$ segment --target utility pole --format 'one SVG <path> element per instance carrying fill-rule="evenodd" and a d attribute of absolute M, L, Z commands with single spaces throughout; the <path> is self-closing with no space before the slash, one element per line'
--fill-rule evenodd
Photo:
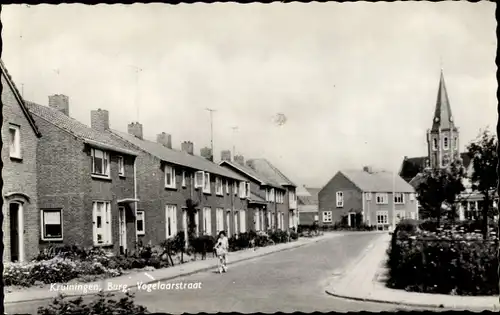
<path fill-rule="evenodd" d="M 238 127 L 237 126 L 233 126 L 232 128 L 233 132 L 233 160 L 236 153 L 235 152 L 235 134 L 238 129 Z"/>
<path fill-rule="evenodd" d="M 217 111 L 215 109 L 207 108 L 205 109 L 210 112 L 210 117 L 211 135 L 211 161 L 214 162 L 214 154 L 213 137 L 213 112 Z"/>
<path fill-rule="evenodd" d="M 138 99 L 139 95 L 139 89 L 138 85 L 139 81 L 139 72 L 142 72 L 143 69 L 138 67 L 138 66 L 133 65 L 129 65 L 129 67 L 135 68 L 134 69 L 136 75 L 135 78 L 136 92 L 135 97 L 136 115 L 136 121 L 139 122 L 139 103 Z"/>

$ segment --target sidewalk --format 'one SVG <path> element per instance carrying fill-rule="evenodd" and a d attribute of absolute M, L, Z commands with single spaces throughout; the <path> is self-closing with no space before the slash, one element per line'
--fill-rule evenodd
<path fill-rule="evenodd" d="M 213 269 L 215 270 L 217 266 L 217 259 L 208 256 L 206 260 L 198 260 L 167 268 L 157 269 L 150 271 L 140 271 L 113 278 L 105 279 L 95 282 L 79 283 L 85 286 L 86 290 L 81 286 L 73 288 L 67 287 L 66 284 L 62 284 L 66 288 L 62 289 L 56 285 L 47 285 L 43 287 L 34 287 L 5 293 L 4 304 L 50 299 L 54 298 L 61 292 L 68 296 L 77 296 L 97 294 L 100 289 L 106 293 L 119 291 L 126 286 L 126 288 L 132 288 L 137 286 L 141 282 L 145 284 L 169 280 Z M 230 253 L 228 257 L 228 265 L 264 256 L 271 254 L 300 247 L 343 235 L 344 233 L 333 232 L 335 233 L 326 233 L 322 236 L 311 238 L 301 238 L 294 242 L 279 244 L 271 246 L 257 248 L 256 250 L 250 249 Z M 77 283 L 70 283 L 75 286 Z"/>
<path fill-rule="evenodd" d="M 379 237 L 371 244 L 371 248 L 364 252 L 342 276 L 333 280 L 326 289 L 326 293 L 338 297 L 357 300 L 419 307 L 424 308 L 438 308 L 462 310 L 487 310 L 498 311 L 500 308 L 499 298 L 496 296 L 454 296 L 450 295 L 409 292 L 402 290 L 391 289 L 386 287 L 383 279 L 385 272 L 386 251 L 389 245 L 391 236 L 387 233 Z"/>

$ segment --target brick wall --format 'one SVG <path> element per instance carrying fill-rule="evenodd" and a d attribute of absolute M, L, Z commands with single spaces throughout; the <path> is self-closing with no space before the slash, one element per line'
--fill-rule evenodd
<path fill-rule="evenodd" d="M 3 87 L 1 96 L 2 102 L 3 125 L 2 128 L 2 159 L 3 165 L 2 176 L 3 180 L 2 197 L 9 193 L 17 192 L 28 196 L 29 201 L 20 195 L 12 198 L 3 198 L 3 225 L 2 223 L 4 248 L 3 261 L 5 262 L 10 260 L 10 228 L 9 201 L 18 201 L 23 202 L 24 226 L 24 259 L 29 260 L 38 253 L 38 241 L 40 233 L 39 214 L 38 210 L 36 160 L 36 150 L 37 138 L 33 130 L 5 78 L 2 73 L 1 82 Z M 19 126 L 20 130 L 21 148 L 22 160 L 14 160 L 10 158 L 9 145 L 10 141 L 9 126 L 11 123 Z"/>
<path fill-rule="evenodd" d="M 339 172 L 331 179 L 319 193 L 318 197 L 319 199 L 319 225 L 331 225 L 341 221 L 342 217 L 353 211 L 362 211 L 362 195 L 360 190 L 349 180 L 341 173 Z M 336 192 L 343 191 L 343 207 L 338 208 L 336 202 Z M 323 219 L 324 211 L 332 211 L 332 222 L 324 222 Z"/>

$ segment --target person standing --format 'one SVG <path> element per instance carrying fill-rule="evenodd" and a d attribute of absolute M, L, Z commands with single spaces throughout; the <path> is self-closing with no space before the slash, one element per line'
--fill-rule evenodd
<path fill-rule="evenodd" d="M 217 242 L 215 246 L 216 252 L 218 259 L 218 273 L 227 272 L 227 256 L 229 247 L 228 240 L 224 231 L 220 231 Z"/>

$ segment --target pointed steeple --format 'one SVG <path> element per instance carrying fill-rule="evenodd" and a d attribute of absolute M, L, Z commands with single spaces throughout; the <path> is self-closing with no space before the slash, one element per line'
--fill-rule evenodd
<path fill-rule="evenodd" d="M 432 128 L 431 130 L 436 131 L 441 127 L 441 129 L 454 129 L 454 123 L 450 103 L 448 97 L 443 74 L 443 69 L 441 69 L 441 72 L 439 86 L 436 104 L 435 111 Z"/>

